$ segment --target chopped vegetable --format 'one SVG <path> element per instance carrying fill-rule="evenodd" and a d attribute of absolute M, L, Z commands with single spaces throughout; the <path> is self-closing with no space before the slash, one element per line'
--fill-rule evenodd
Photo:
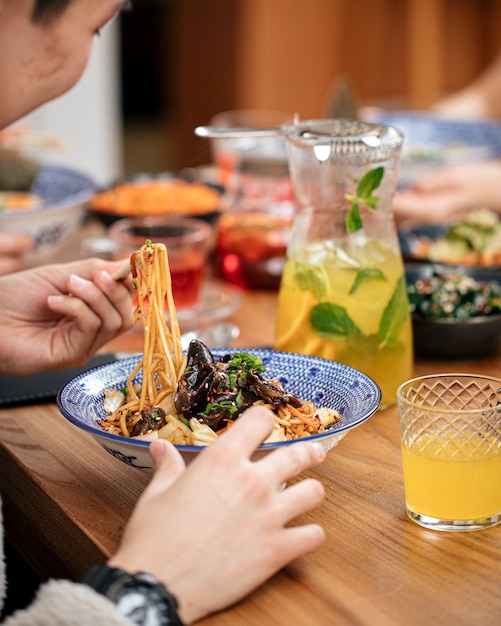
<path fill-rule="evenodd" d="M 125 399 L 125 394 L 117 390 L 107 389 L 104 395 L 104 403 L 103 405 L 106 412 L 111 415 L 124 403 Z"/>
<path fill-rule="evenodd" d="M 441 318 L 466 319 L 477 316 L 501 313 L 501 285 L 495 282 L 477 281 L 466 274 L 454 271 L 449 273 L 435 273 L 429 277 L 419 279 L 413 283 L 408 285 L 407 289 L 412 313 L 427 318 Z"/>
<path fill-rule="evenodd" d="M 467 265 L 479 265 L 486 266 L 501 263 L 501 220 L 498 214 L 486 208 L 481 208 L 464 215 L 460 216 L 450 224 L 442 237 L 432 241 L 426 237 L 421 237 L 416 248 L 413 252 L 416 258 L 428 259 L 434 262 Z"/>

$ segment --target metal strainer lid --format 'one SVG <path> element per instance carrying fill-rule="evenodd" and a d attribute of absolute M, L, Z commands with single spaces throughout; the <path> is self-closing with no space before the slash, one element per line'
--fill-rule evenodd
<path fill-rule="evenodd" d="M 401 147 L 403 137 L 401 133 L 393 127 L 356 120 L 348 119 L 319 119 L 302 121 L 282 127 L 286 140 L 296 147 L 311 151 L 320 162 L 330 160 L 346 164 L 361 165 L 373 162 L 385 161 L 395 156 Z"/>

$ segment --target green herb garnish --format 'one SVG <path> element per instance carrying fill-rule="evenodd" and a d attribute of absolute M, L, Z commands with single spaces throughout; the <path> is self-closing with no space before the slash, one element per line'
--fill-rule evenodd
<path fill-rule="evenodd" d="M 228 363 L 228 370 L 235 369 L 241 372 L 241 378 L 245 381 L 247 372 L 252 369 L 259 373 L 266 372 L 261 358 L 251 355 L 246 352 L 241 353 L 234 353 L 231 360 Z"/>
<path fill-rule="evenodd" d="M 355 293 L 362 283 L 368 280 L 380 280 L 387 281 L 386 277 L 382 271 L 376 268 L 365 268 L 367 269 L 362 269 L 357 272 L 355 279 L 349 293 L 351 295 Z"/>
<path fill-rule="evenodd" d="M 346 308 L 331 302 L 323 302 L 316 305 L 311 309 L 309 321 L 312 328 L 319 336 L 329 340 L 337 340 L 355 336 L 364 337 L 362 332 L 348 314 Z M 403 275 L 397 282 L 393 293 L 383 312 L 377 336 L 378 345 L 380 349 L 395 342 L 402 325 L 407 320 L 408 306 L 407 292 L 405 280 Z M 369 335 L 366 339 L 376 338 L 376 335 Z"/>
<path fill-rule="evenodd" d="M 347 232 L 351 234 L 359 230 L 363 227 L 363 223 L 360 213 L 360 205 L 366 205 L 370 210 L 375 210 L 380 200 L 379 196 L 374 196 L 373 193 L 379 186 L 384 174 L 384 167 L 380 166 L 365 173 L 358 181 L 355 195 L 346 193 L 345 197 L 351 204 L 350 208 L 346 217 Z"/>
<path fill-rule="evenodd" d="M 406 283 L 403 275 L 397 282 L 393 293 L 383 313 L 381 320 L 378 334 L 380 342 L 379 347 L 382 348 L 396 341 L 400 328 L 406 320 L 408 316 L 408 300 Z"/>
<path fill-rule="evenodd" d="M 310 324 L 317 334 L 327 339 L 339 339 L 351 335 L 361 334 L 356 324 L 350 318 L 345 308 L 336 304 L 329 302 L 322 302 L 313 307 L 310 313 Z"/>
<path fill-rule="evenodd" d="M 223 409 L 223 410 L 227 411 L 227 416 L 231 419 L 234 414 L 238 413 L 238 408 L 233 402 L 229 400 L 219 402 L 211 403 L 207 403 L 207 404 L 203 412 L 199 413 L 202 415 L 210 415 L 214 411 Z"/>
<path fill-rule="evenodd" d="M 317 266 L 309 266 L 302 263 L 296 263 L 295 268 L 294 279 L 299 288 L 303 291 L 310 291 L 318 301 L 326 295 L 327 287 L 325 279 L 325 270 Z"/>

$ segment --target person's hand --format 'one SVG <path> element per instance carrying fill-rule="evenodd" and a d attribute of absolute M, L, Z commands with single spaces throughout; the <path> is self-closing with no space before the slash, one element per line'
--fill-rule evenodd
<path fill-rule="evenodd" d="M 26 374 L 38 371 L 83 365 L 103 344 L 132 325 L 132 307 L 130 290 L 126 285 L 111 278 L 110 274 L 121 266 L 123 262 L 109 262 L 98 259 L 89 259 L 72 263 L 49 265 L 0 277 L 1 309 L 0 342 L 2 357 L 0 361 L 0 374 Z"/>
<path fill-rule="evenodd" d="M 154 477 L 140 498 L 125 530 L 121 545 L 108 564 L 133 573 L 145 571 L 157 577 L 178 598 L 180 618 L 189 624 L 209 614 L 230 606 L 252 591 L 290 561 L 319 547 L 324 539 L 324 530 L 316 524 L 288 525 L 296 517 L 320 505 L 324 496 L 323 484 L 313 479 L 305 479 L 281 490 L 281 486 L 305 470 L 321 463 L 326 456 L 321 444 L 302 442 L 275 451 L 255 462 L 250 461 L 254 451 L 272 431 L 274 420 L 273 414 L 263 407 L 253 407 L 245 412 L 225 434 L 205 449 L 185 468 L 182 458 L 170 443 L 159 440 L 151 445 L 151 453 L 156 465 Z"/>
<path fill-rule="evenodd" d="M 0 275 L 8 274 L 22 269 L 24 262 L 24 254 L 33 248 L 34 242 L 30 236 L 23 234 L 2 232 L 0 235 Z"/>
<path fill-rule="evenodd" d="M 396 193 L 393 202 L 393 211 L 398 224 L 408 220 L 432 223 L 442 223 L 447 222 L 456 215 L 471 210 L 485 207 L 501 213 L 501 161 L 490 161 L 481 163 L 455 165 L 438 169 L 428 174 L 420 180 L 411 188 Z"/>

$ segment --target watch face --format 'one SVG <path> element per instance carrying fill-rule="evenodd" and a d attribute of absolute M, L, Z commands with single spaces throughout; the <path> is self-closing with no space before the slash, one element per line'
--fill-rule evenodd
<path fill-rule="evenodd" d="M 167 591 L 162 583 L 148 573 L 130 574 L 123 570 L 102 565 L 91 568 L 84 576 L 82 581 L 104 595 L 115 604 L 119 612 L 127 618 L 130 622 L 139 626 L 182 626 L 182 622 L 177 614 L 177 603 L 175 597 Z"/>
<path fill-rule="evenodd" d="M 167 626 L 170 622 L 166 610 L 165 604 L 163 600 L 155 589 L 149 586 L 136 584 L 133 588 L 124 587 L 118 595 L 115 602 L 119 611 L 134 623 L 143 626 Z"/>

